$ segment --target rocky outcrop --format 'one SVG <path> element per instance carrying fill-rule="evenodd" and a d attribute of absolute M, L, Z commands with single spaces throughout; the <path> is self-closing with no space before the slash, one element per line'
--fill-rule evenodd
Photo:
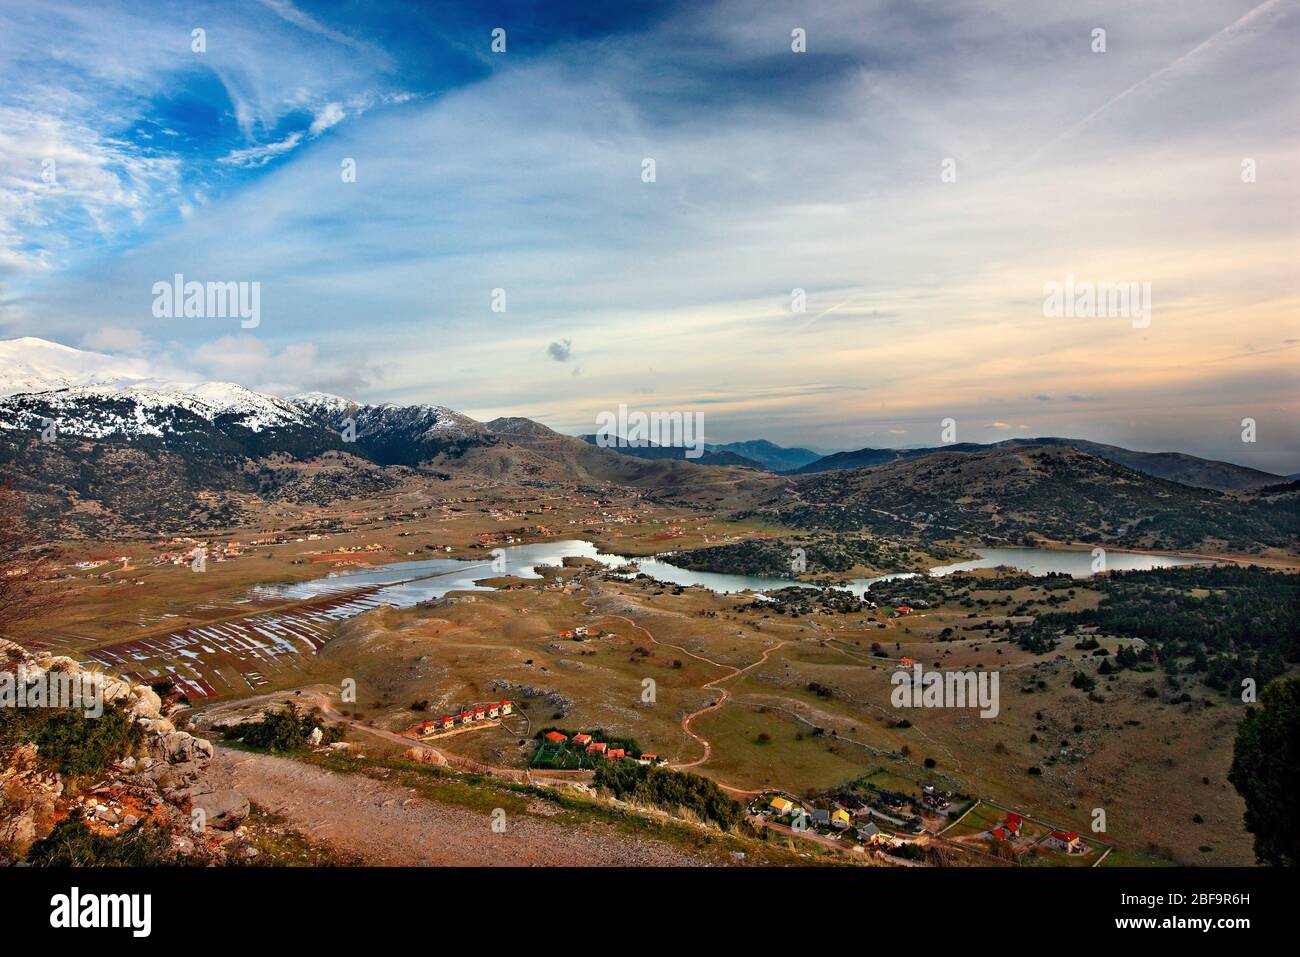
<path fill-rule="evenodd" d="M 144 820 L 170 831 L 175 849 L 206 862 L 224 859 L 231 850 L 242 850 L 230 834 L 249 814 L 249 801 L 234 791 L 213 789 L 204 783 L 205 770 L 215 751 L 209 741 L 177 728 L 164 712 L 161 698 L 149 687 L 84 668 L 70 657 L 31 653 L 16 644 L 0 639 L 0 671 L 32 687 L 54 673 L 79 679 L 65 686 L 76 689 L 81 700 L 60 702 L 65 705 L 90 709 L 99 695 L 104 707 L 119 706 L 142 733 L 139 747 L 92 781 L 67 779 L 46 765 L 35 742 L 21 743 L 0 754 L 0 862 L 21 860 L 31 845 L 69 815 L 80 814 L 92 829 L 107 834 L 122 833 Z"/>

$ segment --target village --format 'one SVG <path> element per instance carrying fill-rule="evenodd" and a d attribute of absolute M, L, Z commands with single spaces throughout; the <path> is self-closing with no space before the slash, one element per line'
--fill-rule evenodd
<path fill-rule="evenodd" d="M 967 855 L 971 864 L 1099 865 L 1114 851 L 1114 846 L 1071 830 L 1058 828 L 989 802 L 963 797 L 927 784 L 917 796 L 868 784 L 859 788 L 856 783 L 843 791 L 806 800 L 784 792 L 763 792 L 748 803 L 747 811 L 754 821 L 824 842 L 841 842 L 847 851 L 885 854 L 922 863 L 930 856 L 926 851 L 945 855 L 943 863 L 954 863 Z"/>
<path fill-rule="evenodd" d="M 500 726 L 500 718 L 514 714 L 514 703 L 506 699 L 498 702 L 467 708 L 454 715 L 445 715 L 435 720 L 424 721 L 405 734 L 425 739 L 435 738 L 473 729 Z"/>
<path fill-rule="evenodd" d="M 620 739 L 598 740 L 609 736 L 600 731 L 574 732 L 551 728 L 539 732 L 539 745 L 532 758 L 531 767 L 554 770 L 582 770 L 594 768 L 598 762 L 634 762 L 643 766 L 667 766 L 668 760 L 653 753 L 642 752 L 632 739 Z"/>

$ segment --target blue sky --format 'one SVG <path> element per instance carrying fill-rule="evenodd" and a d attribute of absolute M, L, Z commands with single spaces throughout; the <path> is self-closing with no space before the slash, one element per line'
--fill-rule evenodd
<path fill-rule="evenodd" d="M 906 2 L 522 4 L 411 3 L 31 4 L 0 3 L 0 336 L 38 335 L 281 393 L 319 387 L 360 399 L 440 402 L 479 416 L 527 414 L 567 432 L 591 432 L 597 412 L 618 407 L 702 410 L 709 442 L 759 437 L 820 447 L 937 444 L 941 418 L 955 417 L 962 441 L 1053 434 L 1209 455 L 1289 473 L 1300 469 L 1296 400 L 1298 183 L 1296 0 Z M 262 283 L 262 323 L 153 317 L 151 286 L 179 271 L 189 279 Z M 1153 321 L 1044 318 L 1043 288 L 1065 278 L 1152 283 Z M 1257 419 L 1259 442 L 1241 443 L 1241 418 Z M 506 312 L 491 311 L 492 289 L 506 290 Z M 793 29 L 806 32 L 807 53 L 790 49 Z M 807 312 L 792 311 L 793 289 L 806 290 Z M 496 27 L 506 30 L 506 52 L 490 49 Z M 1106 52 L 1092 50 L 1094 29 L 1106 30 Z M 191 50 L 194 29 L 205 30 L 206 51 Z M 342 181 L 343 161 L 356 162 L 356 182 Z M 644 159 L 655 160 L 655 182 L 642 181 Z"/>

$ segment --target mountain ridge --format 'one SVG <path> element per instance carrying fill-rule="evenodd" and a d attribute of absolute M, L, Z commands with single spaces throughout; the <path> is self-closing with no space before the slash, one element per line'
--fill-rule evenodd
<path fill-rule="evenodd" d="M 1206 459 L 1179 452 L 1142 452 L 1088 440 L 1058 437 L 1018 438 L 992 443 L 956 443 L 944 446 L 903 449 L 866 448 L 830 455 L 802 467 L 782 473 L 789 475 L 804 475 L 844 469 L 868 468 L 894 461 L 917 458 L 943 452 L 967 453 L 989 449 L 1037 446 L 1056 446 L 1073 448 L 1129 467 L 1154 477 L 1176 481 L 1184 485 L 1221 491 L 1254 490 L 1285 481 L 1285 477 L 1229 462 Z"/>

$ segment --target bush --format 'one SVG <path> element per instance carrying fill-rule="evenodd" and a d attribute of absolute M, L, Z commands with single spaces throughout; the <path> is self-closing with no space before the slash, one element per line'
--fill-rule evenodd
<path fill-rule="evenodd" d="M 183 863 L 171 845 L 169 835 L 160 828 L 142 822 L 121 835 L 107 836 L 93 833 L 81 817 L 70 817 L 57 824 L 50 834 L 34 843 L 28 853 L 27 860 L 31 865 L 57 867 L 116 866 L 139 867 L 177 866 Z"/>
<path fill-rule="evenodd" d="M 85 776 L 99 774 L 116 762 L 132 754 L 141 741 L 142 731 L 119 705 L 107 706 L 100 718 L 87 718 L 83 710 L 39 708 L 0 709 L 0 754 L 29 741 L 39 746 L 39 755 L 45 766 L 66 776 Z"/>
<path fill-rule="evenodd" d="M 286 703 L 281 711 L 266 710 L 260 720 L 241 724 L 223 729 L 223 736 L 228 740 L 238 740 L 250 747 L 275 753 L 284 753 L 297 751 L 307 747 L 309 735 L 319 727 L 322 732 L 322 743 L 327 744 L 340 740 L 343 736 L 342 728 L 325 727 L 314 715 L 302 713 L 291 703 Z"/>
<path fill-rule="evenodd" d="M 714 782 L 693 774 L 621 761 L 606 763 L 596 768 L 595 785 L 620 799 L 628 798 L 668 810 L 685 809 L 725 830 L 743 821 L 743 809 L 740 803 L 726 796 Z"/>

